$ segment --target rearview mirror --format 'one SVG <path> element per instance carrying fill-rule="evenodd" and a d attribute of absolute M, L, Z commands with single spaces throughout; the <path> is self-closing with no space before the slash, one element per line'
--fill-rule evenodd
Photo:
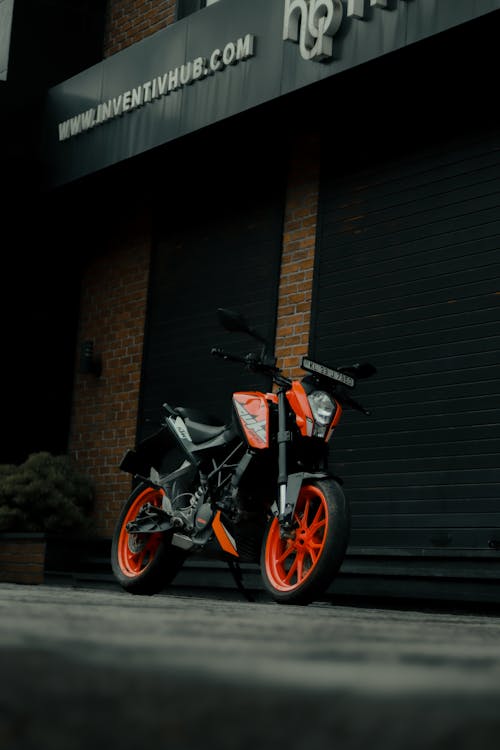
<path fill-rule="evenodd" d="M 232 332 L 241 332 L 246 333 L 267 346 L 267 340 L 256 331 L 250 327 L 245 317 L 240 313 L 236 311 L 224 308 L 218 308 L 217 311 L 218 317 L 220 322 L 225 329 Z"/>
<path fill-rule="evenodd" d="M 251 333 L 247 322 L 245 318 L 241 313 L 225 308 L 218 308 L 217 311 L 219 321 L 226 330 L 233 332 L 240 332 Z"/>
<path fill-rule="evenodd" d="M 361 379 L 369 378 L 377 372 L 376 368 L 371 363 L 366 362 L 353 365 L 352 369 L 354 372 L 356 378 Z"/>

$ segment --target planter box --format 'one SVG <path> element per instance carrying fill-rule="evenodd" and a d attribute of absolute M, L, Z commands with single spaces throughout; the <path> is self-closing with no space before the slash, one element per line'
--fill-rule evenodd
<path fill-rule="evenodd" d="M 0 533 L 0 582 L 5 582 L 27 584 L 40 584 L 44 582 L 46 546 L 47 542 L 45 534 L 41 533 L 24 534 L 20 533 Z"/>

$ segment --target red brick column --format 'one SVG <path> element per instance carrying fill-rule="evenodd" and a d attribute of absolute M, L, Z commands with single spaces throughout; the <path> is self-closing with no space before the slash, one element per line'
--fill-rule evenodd
<path fill-rule="evenodd" d="M 94 352 L 102 356 L 102 375 L 79 374 L 77 362 L 73 402 L 73 412 L 69 448 L 80 469 L 88 474 L 96 484 L 97 498 L 95 518 L 98 533 L 105 537 L 110 537 L 123 501 L 130 491 L 130 477 L 119 470 L 118 466 L 125 450 L 135 444 L 141 373 L 151 242 L 150 217 L 144 214 L 126 221 L 125 214 L 120 224 L 122 231 L 115 231 L 107 247 L 89 265 L 83 278 L 78 346 L 85 340 L 94 341 Z"/>
<path fill-rule="evenodd" d="M 291 160 L 286 201 L 281 272 L 279 291 L 276 339 L 276 355 L 278 359 L 278 365 L 294 378 L 304 373 L 298 367 L 301 355 L 307 354 L 308 348 L 310 321 L 319 187 L 319 136 L 312 134 L 304 134 L 297 138 Z"/>
<path fill-rule="evenodd" d="M 175 21 L 175 13 L 177 0 L 131 0 L 109 0 L 107 5 L 104 47 L 104 56 L 108 57 L 169 25 Z"/>

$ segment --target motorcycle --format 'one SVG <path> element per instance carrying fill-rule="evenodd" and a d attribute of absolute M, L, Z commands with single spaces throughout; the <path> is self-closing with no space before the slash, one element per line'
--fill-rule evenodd
<path fill-rule="evenodd" d="M 244 593 L 240 563 L 259 563 L 264 588 L 277 603 L 307 605 L 324 594 L 336 576 L 345 557 L 350 531 L 350 511 L 340 478 L 331 474 L 328 467 L 328 445 L 346 406 L 370 414 L 351 394 L 357 380 L 372 376 L 377 370 L 369 363 L 332 368 L 303 356 L 300 367 L 307 373 L 299 380 L 289 380 L 277 366 L 265 340 L 239 312 L 218 308 L 219 321 L 227 331 L 246 333 L 261 344 L 261 351 L 239 356 L 214 347 L 210 354 L 271 378 L 274 385 L 273 392 L 239 391 L 232 393 L 232 417 L 229 424 L 193 408 L 163 404 L 159 430 L 125 453 L 119 467 L 134 477 L 135 487 L 124 504 L 114 530 L 111 554 L 112 572 L 121 586 L 130 593 L 152 595 L 163 590 L 171 583 L 189 555 L 212 551 L 228 563 L 238 586 Z"/>

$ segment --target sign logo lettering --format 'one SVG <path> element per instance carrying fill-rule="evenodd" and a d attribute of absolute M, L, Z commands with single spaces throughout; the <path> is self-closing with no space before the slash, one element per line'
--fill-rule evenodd
<path fill-rule="evenodd" d="M 283 40 L 290 40 L 298 43 L 302 58 L 308 60 L 321 61 L 332 57 L 333 37 L 340 27 L 343 17 L 343 8 L 341 0 L 285 0 L 283 30 Z"/>

